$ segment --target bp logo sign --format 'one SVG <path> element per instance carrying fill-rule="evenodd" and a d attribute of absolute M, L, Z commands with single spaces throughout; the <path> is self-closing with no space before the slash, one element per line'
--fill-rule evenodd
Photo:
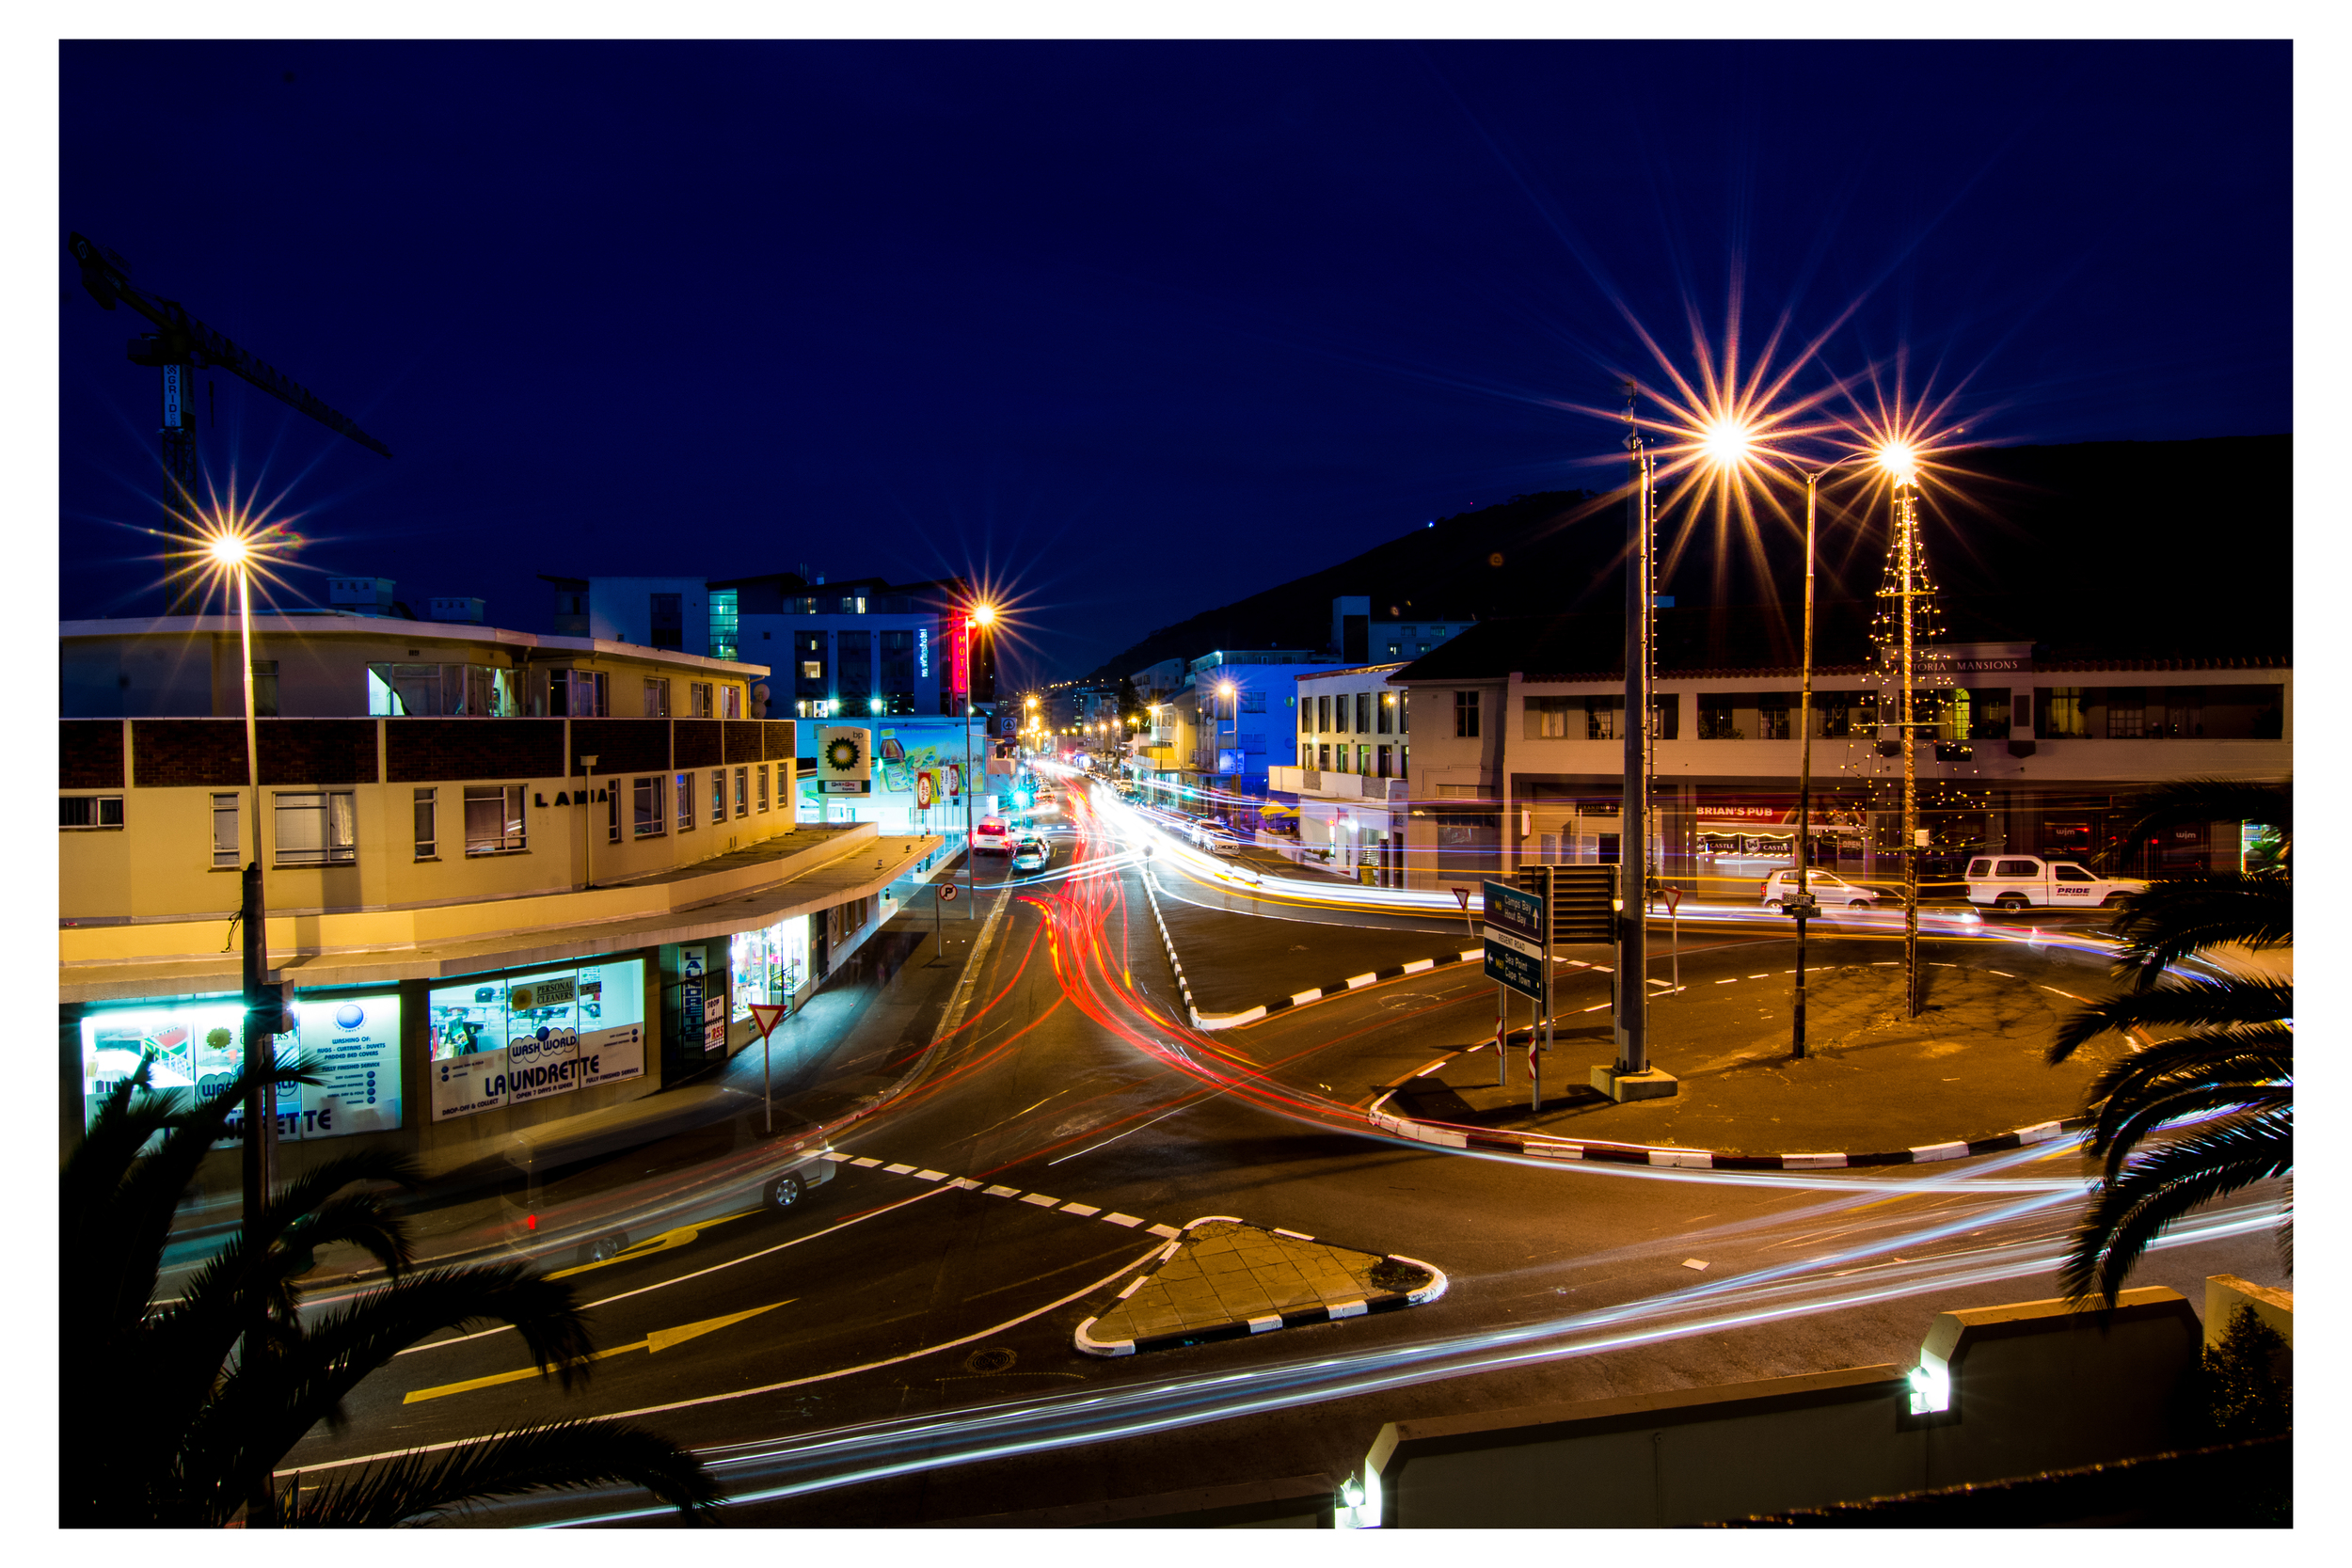
<path fill-rule="evenodd" d="M 871 750 L 868 731 L 856 727 L 824 728 L 818 736 L 818 788 L 820 794 L 866 796 L 871 792 Z"/>

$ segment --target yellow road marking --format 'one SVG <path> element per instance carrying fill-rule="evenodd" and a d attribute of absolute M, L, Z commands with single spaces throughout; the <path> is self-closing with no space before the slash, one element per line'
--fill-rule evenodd
<path fill-rule="evenodd" d="M 545 1276 L 549 1279 L 558 1279 L 620 1262 L 633 1260 L 688 1243 L 696 1239 L 703 1230 L 755 1212 L 747 1210 L 663 1232 L 625 1249 L 612 1258 L 556 1271 Z"/>
<path fill-rule="evenodd" d="M 784 1306 L 798 1298 L 789 1299 L 723 1316 L 650 1333 L 644 1339 L 597 1352 L 572 1364 L 579 1365 L 641 1349 L 654 1354 Z M 543 1375 L 539 1368 L 532 1367 L 411 1391 L 404 1395 L 404 1403 L 412 1403 Z"/>

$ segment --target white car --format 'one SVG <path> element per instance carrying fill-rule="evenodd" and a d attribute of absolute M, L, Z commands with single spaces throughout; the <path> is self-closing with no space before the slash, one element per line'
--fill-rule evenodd
<path fill-rule="evenodd" d="M 1884 895 L 1874 890 L 1849 882 L 1830 873 L 1816 869 L 1806 872 L 1806 885 L 1819 905 L 1825 909 L 1842 906 L 1852 909 L 1871 909 L 1881 902 Z M 1798 890 L 1798 871 L 1790 869 L 1773 872 L 1761 883 L 1761 899 L 1764 909 L 1776 912 L 1782 911 L 1785 900 Z"/>
<path fill-rule="evenodd" d="M 1008 823 L 1000 819 L 984 819 L 977 824 L 972 832 L 971 847 L 974 854 L 1011 854 L 1014 847 L 1013 833 Z"/>
<path fill-rule="evenodd" d="M 1999 855 L 1972 858 L 1965 870 L 1967 898 L 1971 904 L 2012 911 L 2035 907 L 2101 908 L 2115 896 L 2144 891 L 2149 884 L 2141 879 L 2099 878 L 2078 863 L 2026 855 Z"/>

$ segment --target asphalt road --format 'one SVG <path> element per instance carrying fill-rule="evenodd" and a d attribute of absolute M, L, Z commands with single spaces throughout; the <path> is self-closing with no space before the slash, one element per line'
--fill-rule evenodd
<path fill-rule="evenodd" d="M 312 1484 L 357 1457 L 465 1440 L 529 1421 L 625 1414 L 703 1451 L 730 1493 L 732 1524 L 875 1526 L 946 1522 L 1077 1501 L 1354 1468 L 1384 1420 L 1910 1360 L 1936 1309 L 2051 1295 L 2049 1262 L 2078 1206 L 2079 1158 L 2061 1147 L 1899 1170 L 1752 1174 L 1547 1163 L 1444 1150 L 1368 1133 L 1362 1109 L 1377 1085 L 1491 1027 L 1491 990 L 1470 974 L 1392 983 L 1220 1035 L 1184 1028 L 1133 851 L 1071 790 L 1055 863 L 1041 875 L 985 868 L 983 900 L 1009 899 L 961 1027 L 932 1050 L 916 1086 L 835 1140 L 836 1175 L 787 1214 L 748 1211 L 671 1231 L 574 1275 L 603 1349 L 572 1393 L 536 1375 L 511 1330 L 443 1337 L 399 1357 L 352 1398 L 346 1428 L 312 1433 L 289 1462 Z M 1453 1283 L 1439 1302 L 1406 1311 L 1111 1361 L 1078 1354 L 1071 1338 L 1173 1226 L 1221 1214 L 1436 1263 Z M 2216 1237 L 2156 1254 L 2139 1282 L 2172 1285 L 2201 1303 L 2205 1273 L 2278 1278 L 2259 1195 L 2209 1219 Z M 644 1521 L 643 1496 L 591 1492 L 485 1509 L 483 1522 Z M 1288 915 L 1220 913 L 1198 963 L 1261 953 L 1293 930 Z M 1685 987 L 1721 991 L 1718 969 L 1763 972 L 1742 936 L 1683 955 Z M 930 911 L 916 909 L 896 923 L 929 942 Z"/>

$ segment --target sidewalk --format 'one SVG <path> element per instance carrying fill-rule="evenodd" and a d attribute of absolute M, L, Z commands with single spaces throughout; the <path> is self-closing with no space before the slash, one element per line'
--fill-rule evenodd
<path fill-rule="evenodd" d="M 778 1025 L 768 1048 L 776 1144 L 872 1110 L 898 1086 L 933 1043 L 994 900 L 984 894 L 977 920 L 963 919 L 960 908 L 942 923 L 946 952 L 935 939 L 927 893 L 871 935 L 794 1015 Z M 589 1194 L 622 1181 L 671 1175 L 683 1186 L 710 1163 L 755 1153 L 765 1145 L 761 1044 L 755 1037 L 719 1067 L 627 1104 L 643 1110 L 656 1132 L 646 1140 L 542 1186 L 541 1202 L 551 1209 L 573 1200 L 567 1186 Z M 493 1154 L 434 1176 L 425 1186 L 399 1199 L 420 1264 L 456 1260 L 500 1243 L 511 1206 L 501 1192 L 518 1174 Z M 306 1285 L 339 1283 L 373 1271 L 373 1261 L 356 1249 L 324 1249 Z M 239 1218 L 230 1201 L 209 1230 L 174 1241 L 173 1251 L 190 1260 L 210 1254 Z M 687 1100 L 696 1107 L 687 1125 L 664 1112 Z"/>
<path fill-rule="evenodd" d="M 1588 1085 L 1590 1069 L 1614 1060 L 1613 1034 L 1605 1012 L 1555 1018 L 1555 1049 L 1542 1061 L 1542 1106 L 1532 1110 L 1525 1029 L 1517 1032 L 1508 1053 L 1508 1086 L 1500 1085 L 1492 1041 L 1452 1053 L 1389 1086 L 1372 1104 L 1374 1118 L 1395 1117 L 1391 1131 L 1456 1147 L 1501 1147 L 1567 1158 L 1630 1158 L 1652 1164 L 1749 1164 L 1773 1168 L 1921 1162 L 2051 1139 L 2078 1122 L 2085 1089 L 2120 1041 L 2090 1047 L 2057 1068 L 2044 1058 L 2057 1021 L 2077 1004 L 2033 979 L 1947 965 L 1931 965 L 1928 1007 L 1917 1021 L 1904 1017 L 1899 969 L 1879 963 L 1825 969 L 1811 977 L 1807 1057 L 1791 1058 L 1785 972 L 1652 999 L 1650 1061 L 1679 1080 L 1675 1097 L 1618 1104 Z"/>

